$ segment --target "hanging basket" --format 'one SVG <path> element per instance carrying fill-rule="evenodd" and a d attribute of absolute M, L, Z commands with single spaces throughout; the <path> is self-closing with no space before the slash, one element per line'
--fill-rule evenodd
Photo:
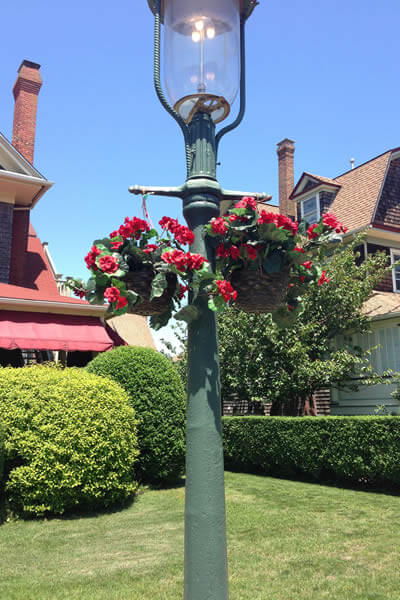
<path fill-rule="evenodd" d="M 287 268 L 277 273 L 266 273 L 263 269 L 255 270 L 242 269 L 234 271 L 231 278 L 231 283 L 237 292 L 237 298 L 234 305 L 241 310 L 248 313 L 270 313 L 283 303 L 285 297 L 288 290 L 289 278 L 289 266 Z"/>
<path fill-rule="evenodd" d="M 130 313 L 146 316 L 153 316 L 162 314 L 167 310 L 176 290 L 177 282 L 177 278 L 175 274 L 171 273 L 166 274 L 168 285 L 161 297 L 154 298 L 150 301 L 152 284 L 155 274 L 152 269 L 145 270 L 131 271 L 126 274 L 124 279 L 127 289 L 134 291 L 141 296 L 142 301 L 137 303 L 134 307 L 129 309 Z"/>

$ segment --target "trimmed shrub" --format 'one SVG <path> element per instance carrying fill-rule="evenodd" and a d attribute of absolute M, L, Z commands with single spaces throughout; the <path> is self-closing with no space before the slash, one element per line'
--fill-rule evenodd
<path fill-rule="evenodd" d="M 185 395 L 183 385 L 177 371 L 165 356 L 149 348 L 124 346 L 99 355 L 87 366 L 87 370 L 93 373 L 114 379 L 127 391 L 139 422 L 138 427 L 138 441 L 140 453 L 137 470 L 139 477 L 148 483 L 158 484 L 176 481 L 183 472 L 185 451 L 184 436 L 185 412 Z"/>
<path fill-rule="evenodd" d="M 10 508 L 18 514 L 42 515 L 49 512 L 59 514 L 72 509 L 100 509 L 126 500 L 132 497 L 137 487 L 133 470 L 137 455 L 136 422 L 134 411 L 124 390 L 117 384 L 76 368 L 64 369 L 48 366 L 35 366 L 22 368 L 0 368 L 0 424 L 4 427 L 6 435 L 5 489 Z"/>
<path fill-rule="evenodd" d="M 1 487 L 3 476 L 4 469 L 5 455 L 5 434 L 3 429 L 0 425 L 0 494 L 1 492 Z"/>
<path fill-rule="evenodd" d="M 228 417 L 223 419 L 225 466 L 234 470 L 247 471 L 255 471 L 273 475 L 294 478 L 298 476 L 342 482 L 373 485 L 380 484 L 399 486 L 400 482 L 400 417 L 386 417 L 363 416 L 355 417 Z"/>

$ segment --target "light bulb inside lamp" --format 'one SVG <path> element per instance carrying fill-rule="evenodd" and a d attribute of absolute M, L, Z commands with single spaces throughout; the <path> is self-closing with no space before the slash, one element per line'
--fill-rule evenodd
<path fill-rule="evenodd" d="M 192 41 L 196 43 L 200 41 L 201 37 L 201 35 L 199 31 L 193 31 L 192 34 Z"/>
<path fill-rule="evenodd" d="M 208 27 L 206 31 L 207 37 L 209 39 L 214 39 L 216 32 L 214 27 Z"/>
<path fill-rule="evenodd" d="M 203 20 L 199 20 L 195 22 L 195 27 L 200 33 L 204 28 L 204 22 Z"/>

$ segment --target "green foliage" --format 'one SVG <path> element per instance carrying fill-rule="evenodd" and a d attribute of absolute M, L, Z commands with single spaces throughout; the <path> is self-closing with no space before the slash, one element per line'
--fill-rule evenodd
<path fill-rule="evenodd" d="M 400 417 L 318 417 L 314 418 L 268 417 L 233 417 L 223 419 L 223 427 L 225 462 L 227 468 L 242 471 L 259 471 L 265 474 L 290 477 L 303 476 L 311 477 L 316 480 L 325 479 L 341 482 L 349 482 L 367 484 L 386 484 L 398 486 L 400 482 Z"/>
<path fill-rule="evenodd" d="M 272 414 L 302 414 L 315 391 L 331 386 L 356 389 L 356 385 L 345 384 L 354 375 L 366 375 L 365 383 L 380 383 L 379 375 L 373 373 L 368 365 L 368 352 L 362 354 L 346 335 L 350 331 L 354 333 L 365 333 L 369 331 L 369 320 L 362 312 L 363 304 L 387 269 L 387 257 L 382 255 L 371 256 L 358 267 L 355 261 L 355 252 L 361 237 L 346 246 L 338 244 L 328 259 L 323 259 L 318 268 L 325 270 L 330 279 L 329 283 L 322 285 L 310 285 L 303 298 L 303 308 L 294 323 L 285 329 L 279 329 L 273 322 L 270 315 L 255 315 L 243 313 L 231 309 L 218 318 L 222 395 L 223 399 L 228 400 L 234 395 L 239 395 L 240 399 L 252 401 L 256 397 L 272 403 Z M 344 336 L 344 343 L 338 347 L 337 340 L 338 335 Z"/>
<path fill-rule="evenodd" d="M 137 472 L 142 480 L 149 483 L 158 483 L 175 481 L 182 474 L 184 466 L 184 452 L 185 393 L 178 373 L 166 357 L 149 348 L 135 347 L 121 347 L 99 355 L 87 367 L 88 371 L 114 379 L 126 390 L 139 420 L 138 429 L 138 439 L 140 454 Z"/>
<path fill-rule="evenodd" d="M 35 366 L 17 369 L 5 368 L 0 369 L 0 423 L 6 431 L 6 494 L 10 506 L 15 512 L 34 515 L 41 515 L 49 512 L 59 514 L 75 508 L 92 510 L 109 506 L 132 497 L 137 487 L 133 471 L 137 456 L 136 419 L 126 394 L 122 388 L 115 383 L 77 369 L 64 369 L 48 366 Z"/>
<path fill-rule="evenodd" d="M 5 453 L 5 434 L 2 426 L 0 424 L 0 488 L 1 486 L 4 471 Z"/>

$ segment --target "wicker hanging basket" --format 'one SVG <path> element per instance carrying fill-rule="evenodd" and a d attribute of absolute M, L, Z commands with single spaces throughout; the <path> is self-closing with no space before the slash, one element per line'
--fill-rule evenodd
<path fill-rule="evenodd" d="M 145 270 L 131 271 L 125 275 L 124 279 L 127 289 L 134 291 L 141 296 L 142 301 L 137 303 L 134 307 L 129 309 L 130 313 L 146 316 L 153 316 L 162 314 L 167 310 L 176 289 L 177 283 L 177 278 L 175 274 L 171 273 L 166 274 L 168 285 L 161 297 L 154 298 L 150 301 L 152 284 L 155 274 L 152 269 L 143 269 Z"/>
<path fill-rule="evenodd" d="M 231 283 L 237 292 L 237 298 L 234 305 L 241 310 L 248 313 L 270 313 L 282 304 L 288 289 L 289 279 L 289 266 L 287 268 L 277 273 L 266 273 L 263 269 L 255 270 L 242 269 L 234 271 L 231 278 Z"/>

